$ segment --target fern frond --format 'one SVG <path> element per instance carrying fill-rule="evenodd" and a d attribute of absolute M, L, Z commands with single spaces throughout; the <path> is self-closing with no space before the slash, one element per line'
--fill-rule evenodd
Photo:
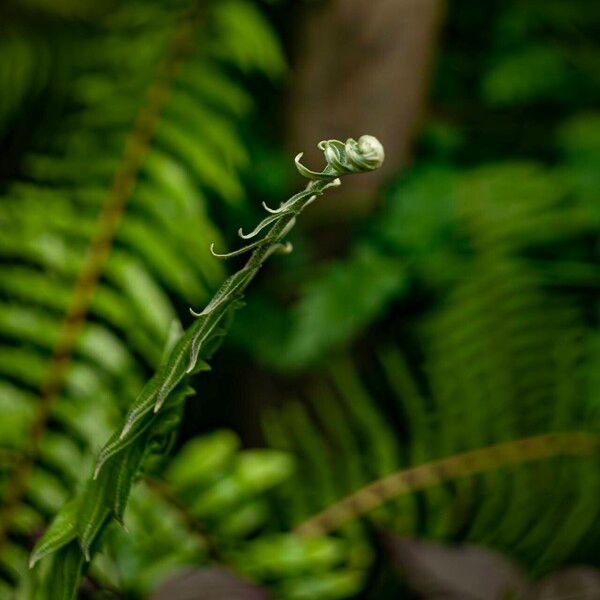
<path fill-rule="evenodd" d="M 161 447 L 163 439 L 171 434 L 178 424 L 183 401 L 188 392 L 189 373 L 204 365 L 215 349 L 214 343 L 224 332 L 217 327 L 239 306 L 243 292 L 275 248 L 279 247 L 300 213 L 329 188 L 340 183 L 338 177 L 351 172 L 365 172 L 376 168 L 383 162 L 383 151 L 370 136 L 364 136 L 357 142 L 350 139 L 343 146 L 344 152 L 331 160 L 326 151 L 327 165 L 323 172 L 316 176 L 299 167 L 300 172 L 311 179 L 305 192 L 292 197 L 261 239 L 253 245 L 253 251 L 244 267 L 225 281 L 203 311 L 197 314 L 194 324 L 181 336 L 155 375 L 145 386 L 127 413 L 123 427 L 115 432 L 100 453 L 92 479 L 88 482 L 80 500 L 77 520 L 58 517 L 66 526 L 60 545 L 51 545 L 58 561 L 65 560 L 72 554 L 72 531 L 76 532 L 77 541 L 87 562 L 99 545 L 101 534 L 110 520 L 122 521 L 125 508 L 133 482 L 146 457 L 153 453 L 154 446 Z M 71 572 L 74 581 L 80 580 L 82 561 Z M 331 144 L 338 148 L 341 141 L 323 142 L 325 150 Z M 47 546 L 47 538 L 43 536 L 36 548 Z M 50 529 L 52 541 L 57 539 L 56 527 Z M 70 581 L 67 589 L 77 589 Z M 34 549 L 33 560 L 38 555 Z"/>
<path fill-rule="evenodd" d="M 238 126 L 252 102 L 233 72 L 242 67 L 249 72 L 276 73 L 283 63 L 273 34 L 267 35 L 268 49 L 246 44 L 247 38 L 235 41 L 244 58 L 217 50 L 215 39 L 224 40 L 232 32 L 226 22 L 241 5 L 250 19 L 249 30 L 266 27 L 259 13 L 244 2 L 227 2 L 204 12 L 202 24 L 184 10 L 196 3 L 145 3 L 125 4 L 95 20 L 74 61 L 68 105 L 58 135 L 26 156 L 23 166 L 24 179 L 9 185 L 1 207 L 0 257 L 4 264 L 0 276 L 2 327 L 0 383 L 14 418 L 2 425 L 2 444 L 16 459 L 13 464 L 3 463 L 0 474 L 0 573 L 23 593 L 30 584 L 25 558 L 35 536 L 89 469 L 93 453 L 102 444 L 139 391 L 147 369 L 159 366 L 171 323 L 176 319 L 174 299 L 192 306 L 206 301 L 224 276 L 224 269 L 207 251 L 209 242 L 221 237 L 208 215 L 210 197 L 237 205 L 242 199 L 240 172 L 248 162 Z M 19 437 L 7 430 L 17 422 Z M 39 494 L 45 487 L 53 493 Z"/>
<path fill-rule="evenodd" d="M 150 141 L 159 120 L 159 114 L 168 97 L 168 88 L 177 70 L 182 51 L 189 43 L 192 32 L 190 15 L 186 15 L 181 29 L 174 38 L 163 65 L 159 69 L 161 73 L 157 81 L 148 91 L 148 102 L 139 113 L 136 124 L 124 144 L 124 151 L 121 163 L 115 174 L 110 190 L 104 202 L 87 251 L 74 285 L 74 289 L 48 366 L 47 373 L 40 386 L 40 402 L 37 416 L 32 424 L 28 444 L 28 459 L 15 467 L 11 482 L 5 492 L 3 518 L 0 522 L 0 540 L 4 537 L 13 512 L 19 502 L 27 484 L 27 478 L 30 471 L 53 404 L 59 395 L 70 360 L 95 292 L 95 288 L 108 256 L 127 201 L 131 195 Z"/>

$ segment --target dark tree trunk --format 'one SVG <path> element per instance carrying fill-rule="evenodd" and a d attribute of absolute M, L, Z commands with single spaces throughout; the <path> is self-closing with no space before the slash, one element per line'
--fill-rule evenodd
<path fill-rule="evenodd" d="M 397 173 L 409 158 L 411 142 L 422 107 L 441 8 L 441 0 L 334 0 L 307 8 L 297 31 L 296 63 L 291 92 L 290 141 L 292 147 L 306 150 L 307 164 L 320 164 L 321 158 L 314 145 L 321 139 L 355 137 L 364 133 L 375 135 L 383 142 L 386 150 L 386 163 L 381 170 L 352 181 L 353 195 L 343 194 L 344 214 L 354 216 L 366 213 L 372 208 L 374 193 L 390 174 Z M 337 202 L 329 201 L 318 210 L 321 217 L 327 205 L 339 215 L 343 189 Z"/>

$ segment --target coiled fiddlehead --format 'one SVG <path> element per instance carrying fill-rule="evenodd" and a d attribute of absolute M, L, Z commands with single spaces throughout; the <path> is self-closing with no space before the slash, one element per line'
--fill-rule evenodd
<path fill-rule="evenodd" d="M 357 141 L 351 138 L 344 143 L 337 140 L 323 140 L 317 145 L 324 153 L 327 163 L 322 172 L 311 171 L 300 162 L 303 153 L 298 154 L 295 159 L 296 168 L 301 175 L 311 180 L 306 189 L 295 195 L 277 209 L 270 208 L 263 203 L 264 208 L 270 213 L 251 233 L 245 234 L 239 229 L 239 236 L 243 239 L 252 239 L 271 224 L 272 226 L 268 233 L 261 239 L 230 253 L 220 254 L 216 253 L 211 245 L 211 250 L 216 257 L 227 258 L 239 255 L 251 250 L 268 246 L 269 250 L 251 257 L 247 264 L 259 264 L 276 250 L 290 251 L 292 247 L 280 243 L 294 225 L 296 216 L 328 188 L 340 185 L 339 177 L 348 174 L 364 173 L 380 168 L 385 158 L 383 146 L 374 136 L 364 135 Z"/>
<path fill-rule="evenodd" d="M 320 180 L 327 180 L 333 173 L 338 177 L 346 174 L 361 173 L 377 169 L 382 165 L 385 157 L 383 146 L 376 137 L 368 135 L 363 135 L 357 141 L 351 138 L 347 140 L 345 144 L 337 140 L 321 141 L 317 146 L 324 151 L 328 166 L 321 172 L 315 172 L 308 169 L 300 163 L 302 153 L 297 155 L 295 160 L 297 168 L 302 175 L 311 179 Z"/>
<path fill-rule="evenodd" d="M 283 241 L 294 225 L 297 215 L 328 188 L 340 185 L 340 176 L 371 171 L 379 167 L 384 159 L 384 151 L 377 139 L 371 136 L 363 136 L 357 141 L 350 139 L 345 143 L 335 140 L 323 141 L 318 145 L 324 152 L 327 163 L 322 172 L 311 171 L 300 163 L 301 154 L 296 157 L 298 172 L 310 180 L 306 188 L 275 209 L 264 208 L 270 213 L 248 236 L 239 231 L 242 239 L 252 239 L 267 229 L 263 237 L 233 252 L 215 255 L 225 258 L 253 251 L 242 269 L 232 275 L 224 282 L 208 305 L 200 313 L 192 312 L 196 319 L 192 326 L 176 341 L 163 364 L 144 387 L 126 415 L 123 427 L 115 433 L 100 452 L 93 475 L 79 497 L 67 504 L 38 543 L 31 556 L 31 566 L 46 555 L 54 553 L 55 567 L 49 570 L 49 577 L 45 584 L 48 589 L 58 589 L 52 578 L 60 576 L 64 599 L 75 596 L 85 560 L 90 560 L 103 530 L 113 518 L 121 523 L 132 484 L 148 454 L 164 447 L 162 441 L 172 436 L 179 422 L 183 403 L 188 392 L 187 382 L 190 373 L 202 370 L 215 348 L 214 342 L 224 333 L 221 323 L 237 307 L 244 291 L 268 257 L 277 252 L 290 252 L 291 245 Z"/>

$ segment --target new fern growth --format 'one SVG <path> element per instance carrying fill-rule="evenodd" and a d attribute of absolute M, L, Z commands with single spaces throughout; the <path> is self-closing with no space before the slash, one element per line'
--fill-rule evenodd
<path fill-rule="evenodd" d="M 246 264 L 224 282 L 213 298 L 201 312 L 191 311 L 195 318 L 193 325 L 173 342 L 162 365 L 144 387 L 127 413 L 122 428 L 114 433 L 99 454 L 93 475 L 80 495 L 64 506 L 35 548 L 31 556 L 31 567 L 44 556 L 54 553 L 54 562 L 44 579 L 45 588 L 52 591 L 52 598 L 72 598 L 76 595 L 84 561 L 89 561 L 97 547 L 104 528 L 113 520 L 122 521 L 132 483 L 149 455 L 165 452 L 174 436 L 182 413 L 183 402 L 188 392 L 187 382 L 190 374 L 203 370 L 224 330 L 223 323 L 239 305 L 244 291 L 264 263 L 272 254 L 291 251 L 291 244 L 284 241 L 302 211 L 329 188 L 340 185 L 340 177 L 347 174 L 368 172 L 377 169 L 384 160 L 384 150 L 376 138 L 366 135 L 357 140 L 349 139 L 345 143 L 335 140 L 323 141 L 318 146 L 324 152 L 327 163 L 323 171 L 315 172 L 305 167 L 300 161 L 302 153 L 294 159 L 299 173 L 310 180 L 306 188 L 275 209 L 264 206 L 269 214 L 253 231 L 246 235 L 240 230 L 239 235 L 244 239 L 259 238 L 240 249 L 226 254 L 218 254 L 211 249 L 216 256 L 227 258 L 251 252 Z"/>

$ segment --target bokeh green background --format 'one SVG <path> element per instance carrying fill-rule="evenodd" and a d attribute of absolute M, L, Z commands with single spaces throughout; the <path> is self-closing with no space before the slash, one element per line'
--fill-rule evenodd
<path fill-rule="evenodd" d="M 600 475 L 596 454 L 568 458 L 560 455 L 507 468 L 484 464 L 479 474 L 397 495 L 365 516 L 360 510 L 329 536 L 308 540 L 289 533 L 294 527 L 351 492 L 394 471 L 495 444 L 549 433 L 582 432 L 596 436 L 600 422 L 600 50 L 597 44 L 600 7 L 587 0 L 449 0 L 439 6 L 438 23 L 425 48 L 432 58 L 416 79 L 424 91 L 412 119 L 408 156 L 392 157 L 386 180 L 356 192 L 364 210 L 345 210 L 345 195 L 338 196 L 329 212 L 315 211 L 293 231 L 294 254 L 273 259 L 251 290 L 209 372 L 198 377 L 171 454 L 149 466 L 131 501 L 125 533 L 116 529 L 107 536 L 105 553 L 92 563 L 80 592 L 82 597 L 156 598 L 263 598 L 360 598 L 432 597 L 395 571 L 391 535 L 487 546 L 511 556 L 535 579 L 572 563 L 598 567 Z M 334 76 L 362 32 L 360 22 L 339 39 L 338 54 L 302 60 L 306 16 L 365 9 L 365 2 L 342 2 L 5 0 L 0 8 L 0 487 L 0 597 L 35 598 L 37 573 L 26 570 L 27 555 L 55 513 L 86 476 L 93 458 L 160 359 L 174 318 L 189 325 L 188 306 L 199 310 L 236 263 L 221 263 L 208 253 L 210 243 L 235 248 L 237 228 L 249 229 L 262 216 L 261 201 L 275 207 L 303 185 L 293 168 L 294 138 L 288 129 L 303 68 Z M 117 198 L 123 209 L 67 371 L 32 446 L 59 332 L 102 208 Z M 258 586 L 250 590 L 219 575 L 185 584 L 184 566 L 205 574 L 206 565 L 225 565 Z M 356 73 L 379 66 L 366 42 Z M 400 102 L 403 92 L 391 78 L 389 103 Z M 358 110 L 353 137 L 367 132 L 360 117 L 368 107 Z M 9 492 L 16 477 L 25 483 L 16 501 Z M 352 87 L 339 90 L 352 109 Z M 156 592 L 165 581 L 184 587 Z M 147 119 L 151 136 L 136 135 Z M 34 457 L 26 473 L 21 456 Z"/>

